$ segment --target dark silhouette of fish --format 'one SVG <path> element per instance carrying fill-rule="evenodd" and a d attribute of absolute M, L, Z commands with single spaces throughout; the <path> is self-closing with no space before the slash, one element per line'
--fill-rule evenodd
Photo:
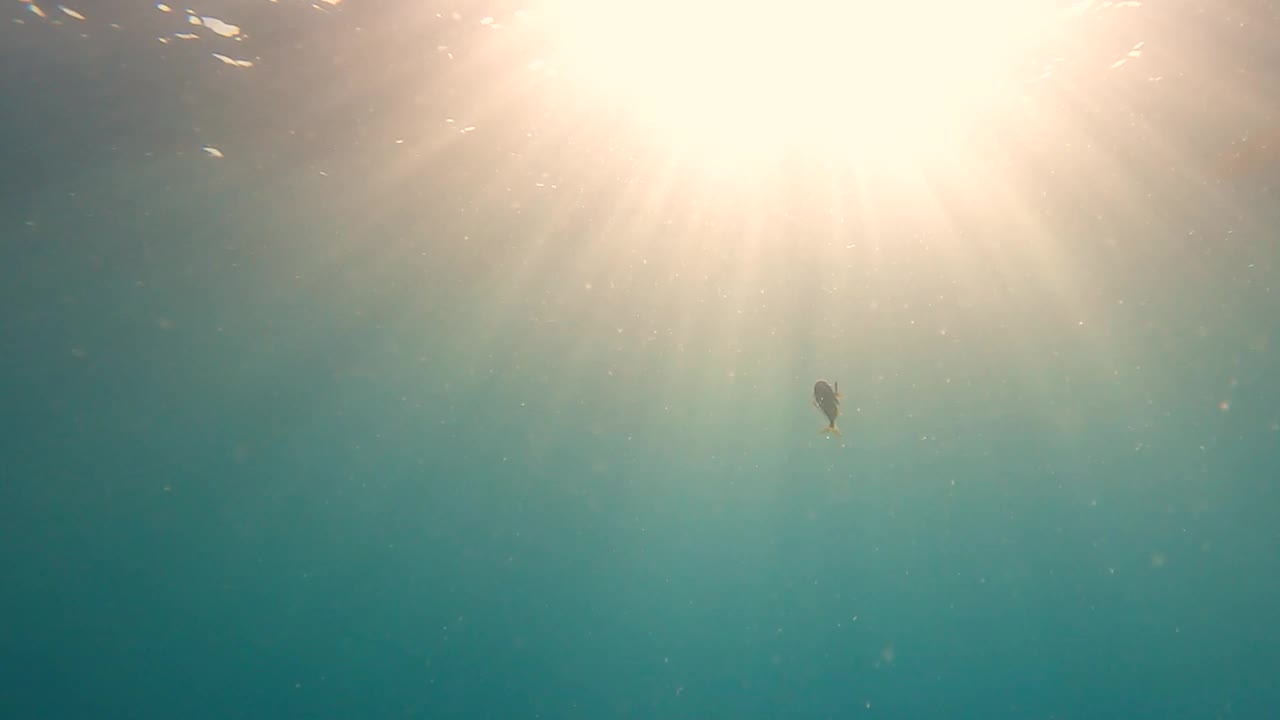
<path fill-rule="evenodd" d="M 841 434 L 836 425 L 836 420 L 840 413 L 839 407 L 841 395 L 838 391 L 838 381 L 833 385 L 829 384 L 824 380 L 819 380 L 814 384 L 813 397 L 814 405 L 820 409 L 826 417 L 829 423 L 827 427 L 822 430 L 823 434 L 832 433 L 837 435 Z"/>

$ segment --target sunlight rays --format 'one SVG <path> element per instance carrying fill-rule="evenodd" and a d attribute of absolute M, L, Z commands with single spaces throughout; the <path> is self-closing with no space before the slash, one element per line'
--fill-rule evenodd
<path fill-rule="evenodd" d="M 435 82 L 461 99 L 437 104 L 470 133 L 441 129 L 419 153 L 387 170 L 392 184 L 437 171 L 440 160 L 487 172 L 465 218 L 439 229 L 440 243 L 477 243 L 467 224 L 479 223 L 502 235 L 478 285 L 487 302 L 468 310 L 469 348 L 502 348 L 508 336 L 531 335 L 555 374 L 608 373 L 620 383 L 647 379 L 655 408 L 676 407 L 683 400 L 673 378 L 714 363 L 720 378 L 749 388 L 780 361 L 801 372 L 853 337 L 950 348 L 958 334 L 1016 332 L 1024 303 L 1044 306 L 1038 317 L 1070 338 L 1106 338 L 1093 322 L 1107 313 L 1076 250 L 1108 218 L 1152 222 L 1152 185 L 1168 178 L 1163 166 L 1194 176 L 1205 164 L 1148 109 L 1158 106 L 1168 83 L 1207 76 L 1188 59 L 1173 64 L 1160 46 L 1170 28 L 1143 18 L 1140 3 L 1003 0 L 982 4 L 940 2 L 909 6 L 864 2 L 805 2 L 784 10 L 752 2 L 544 0 L 513 17 L 443 16 L 447 49 L 432 56 L 446 71 Z M 566 409 L 579 402 L 572 382 L 544 382 Z M 1099 372 L 1122 361 L 1100 347 L 1095 357 Z M 919 337 L 890 332 L 917 323 Z M 1051 392 L 1027 376 L 1027 391 Z M 719 395 L 697 411 L 715 413 Z"/>
<path fill-rule="evenodd" d="M 873 2 L 804 2 L 783 8 L 761 2 L 656 2 L 640 4 L 563 0 L 549 6 L 564 64 L 585 88 L 622 105 L 660 128 L 666 142 L 698 155 L 701 166 L 729 163 L 734 175 L 768 168 L 770 158 L 781 152 L 825 153 L 846 148 L 876 162 L 925 152 L 984 119 L 985 105 L 1007 93 L 1021 55 L 1052 17 L 1051 5 L 1042 2 L 930 3 L 922 7 Z"/>

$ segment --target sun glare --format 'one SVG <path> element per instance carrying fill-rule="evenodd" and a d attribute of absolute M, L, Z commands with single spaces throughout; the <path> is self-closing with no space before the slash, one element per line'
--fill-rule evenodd
<path fill-rule="evenodd" d="M 566 61 L 591 93 L 604 96 L 647 123 L 670 145 L 701 153 L 703 162 L 732 161 L 739 166 L 783 151 L 822 155 L 854 153 L 883 162 L 945 154 L 952 143 L 985 122 L 991 110 L 1015 96 L 1026 74 L 1014 71 L 1025 62 L 1024 53 L 1050 18 L 1044 4 L 1035 0 L 996 0 L 978 5 L 944 0 L 920 3 L 833 1 L 784 4 L 758 2 L 654 0 L 642 3 L 565 0 L 558 5 L 555 20 Z"/>

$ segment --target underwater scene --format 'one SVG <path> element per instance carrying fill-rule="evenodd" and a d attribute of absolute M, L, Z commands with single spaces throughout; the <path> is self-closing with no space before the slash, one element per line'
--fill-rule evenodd
<path fill-rule="evenodd" d="M 201 0 L 192 5 L 112 0 L 0 0 L 0 718 L 42 719 L 691 719 L 1271 720 L 1280 708 L 1280 5 L 1252 0 L 795 1 L 661 0 Z"/>

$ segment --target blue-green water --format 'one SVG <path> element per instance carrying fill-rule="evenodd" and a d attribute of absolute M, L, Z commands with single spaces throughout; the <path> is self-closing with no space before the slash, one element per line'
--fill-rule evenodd
<path fill-rule="evenodd" d="M 965 151 L 967 174 L 938 160 L 920 181 L 803 155 L 750 180 L 702 170 L 693 156 L 669 156 L 618 108 L 523 72 L 545 38 L 520 30 L 512 4 L 348 3 L 221 3 L 196 11 L 242 25 L 240 41 L 142 3 L 33 12 L 20 2 L 0 10 L 0 423 L 0 717 L 25 718 L 1271 718 L 1280 704 L 1280 388 L 1275 126 L 1276 19 L 1256 3 L 1091 9 L 1045 53 L 1066 53 L 1062 85 L 1028 85 L 1035 111 Z M 825 438 L 808 393 L 818 377 L 839 381 L 846 396 L 841 438 Z M 1151 67 L 1124 77 L 1108 66 L 1141 40 Z"/>

